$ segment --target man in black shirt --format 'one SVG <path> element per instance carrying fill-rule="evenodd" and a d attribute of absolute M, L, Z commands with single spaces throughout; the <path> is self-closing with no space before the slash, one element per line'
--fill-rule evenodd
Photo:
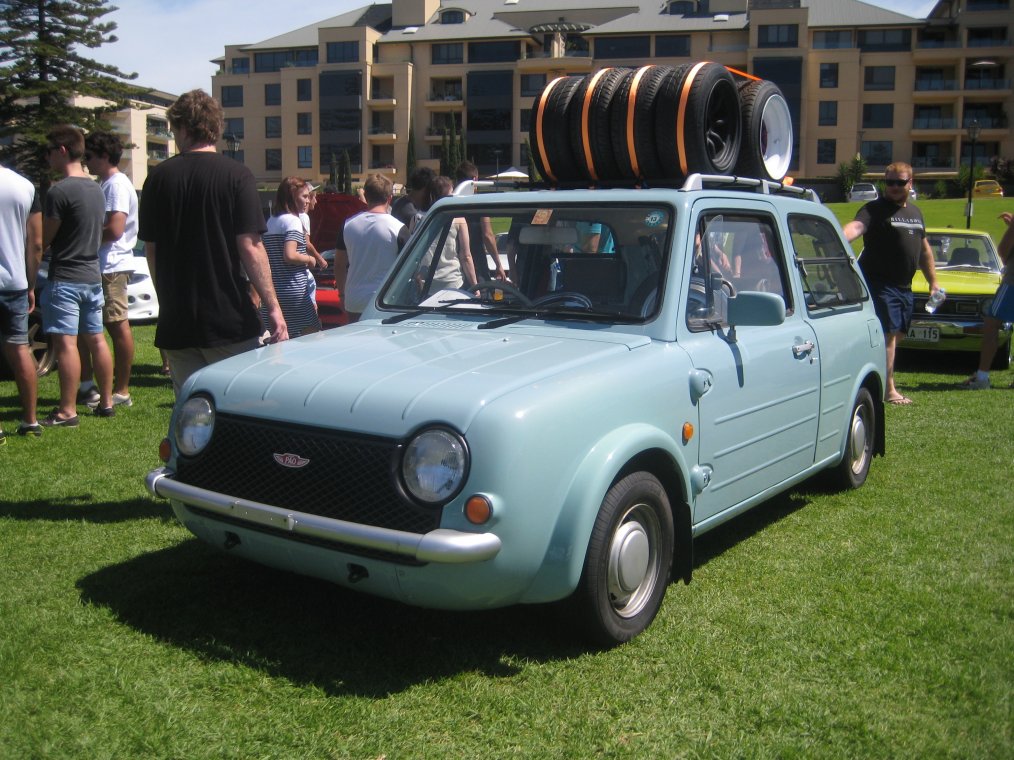
<path fill-rule="evenodd" d="M 857 213 L 855 219 L 843 226 L 843 233 L 850 242 L 861 235 L 864 239 L 864 249 L 859 262 L 870 289 L 878 317 L 882 324 L 885 335 L 887 359 L 887 386 L 885 390 L 885 401 L 897 405 L 911 404 L 910 400 L 897 390 L 894 379 L 895 354 L 898 343 L 907 333 L 913 310 L 912 280 L 917 267 L 921 269 L 930 287 L 931 294 L 938 290 L 933 255 L 925 234 L 925 225 L 921 211 L 908 201 L 912 174 L 911 165 L 895 161 L 885 171 L 885 196 L 865 204 Z"/>

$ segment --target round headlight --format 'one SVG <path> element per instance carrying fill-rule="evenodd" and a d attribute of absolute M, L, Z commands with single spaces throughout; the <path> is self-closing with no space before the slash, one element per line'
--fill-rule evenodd
<path fill-rule="evenodd" d="M 196 396 L 187 400 L 183 405 L 177 417 L 175 428 L 175 436 L 178 449 L 184 456 L 194 456 L 200 453 L 210 441 L 214 427 L 215 411 L 210 399 L 203 396 Z"/>
<path fill-rule="evenodd" d="M 980 314 L 983 316 L 990 316 L 990 312 L 992 307 L 993 301 L 993 297 L 988 297 L 980 300 Z"/>
<path fill-rule="evenodd" d="M 407 445 L 402 462 L 402 473 L 406 488 L 413 497 L 428 504 L 438 504 L 450 500 L 462 487 L 468 466 L 468 454 L 464 441 L 450 430 L 435 428 L 420 433 Z"/>

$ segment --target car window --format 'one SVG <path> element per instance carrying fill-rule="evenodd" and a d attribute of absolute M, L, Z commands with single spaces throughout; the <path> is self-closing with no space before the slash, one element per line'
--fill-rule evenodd
<path fill-rule="evenodd" d="M 957 233 L 930 233 L 926 236 L 934 256 L 936 269 L 953 269 L 957 268 L 996 272 L 1000 272 L 1000 262 L 989 236 Z"/>
<path fill-rule="evenodd" d="M 850 250 L 843 242 L 838 228 L 822 218 L 792 213 L 788 218 L 788 222 L 796 264 L 800 272 L 807 312 L 811 314 L 827 309 L 860 303 L 869 297 Z"/>

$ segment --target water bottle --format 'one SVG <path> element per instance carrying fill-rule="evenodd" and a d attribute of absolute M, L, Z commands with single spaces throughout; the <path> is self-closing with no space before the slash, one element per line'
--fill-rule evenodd
<path fill-rule="evenodd" d="M 946 298 L 946 293 L 943 289 L 939 289 L 930 296 L 925 305 L 925 311 L 930 314 L 935 313 L 939 306 L 943 303 Z"/>

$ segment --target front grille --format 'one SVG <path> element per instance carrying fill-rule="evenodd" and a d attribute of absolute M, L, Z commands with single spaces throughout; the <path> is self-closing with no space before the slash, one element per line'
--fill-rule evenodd
<path fill-rule="evenodd" d="M 981 305 L 979 298 L 948 297 L 938 308 L 934 314 L 930 314 L 925 311 L 925 307 L 927 300 L 927 296 L 915 296 L 913 315 L 915 319 L 954 319 L 958 318 L 965 319 L 981 315 Z"/>
<path fill-rule="evenodd" d="M 213 437 L 207 448 L 195 458 L 178 457 L 176 479 L 189 485 L 290 510 L 362 524 L 417 533 L 424 533 L 439 527 L 440 510 L 423 508 L 408 501 L 397 489 L 395 475 L 401 445 L 393 440 L 351 435 L 331 430 L 257 420 L 219 413 L 216 417 Z M 302 467 L 284 467 L 275 460 L 276 455 L 292 454 L 309 461 Z"/>

